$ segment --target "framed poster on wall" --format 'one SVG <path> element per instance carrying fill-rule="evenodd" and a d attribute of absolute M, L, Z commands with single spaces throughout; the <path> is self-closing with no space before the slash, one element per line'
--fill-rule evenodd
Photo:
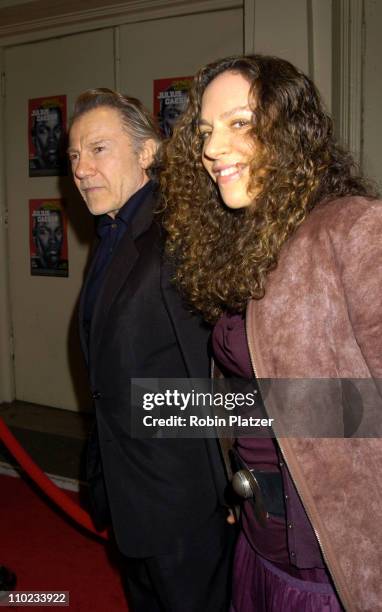
<path fill-rule="evenodd" d="M 65 140 L 67 117 L 66 95 L 53 96 L 30 99 L 28 103 L 28 135 L 29 157 L 29 177 L 54 176 L 67 175 L 67 162 L 65 150 L 66 146 Z"/>
<path fill-rule="evenodd" d="M 29 200 L 30 254 L 31 276 L 45 276 L 68 277 L 68 252 L 67 229 L 67 218 L 62 199 L 33 199 Z"/>
<path fill-rule="evenodd" d="M 188 92 L 194 77 L 178 77 L 174 78 L 154 79 L 154 99 L 153 110 L 154 116 L 158 119 L 160 130 L 165 138 L 169 138 L 172 134 L 173 129 L 176 122 L 187 106 L 188 98 Z"/>

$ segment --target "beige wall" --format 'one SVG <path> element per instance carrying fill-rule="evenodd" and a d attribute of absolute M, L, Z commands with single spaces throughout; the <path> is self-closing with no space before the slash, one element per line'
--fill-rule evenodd
<path fill-rule="evenodd" d="M 71 409 L 87 403 L 87 395 L 83 388 L 84 370 L 76 333 L 75 308 L 92 237 L 93 224 L 82 203 L 73 190 L 71 177 L 28 177 L 28 99 L 66 93 L 69 107 L 80 90 L 99 85 L 114 87 L 114 40 L 112 28 L 35 43 L 12 47 L 5 50 L 5 69 L 7 76 L 5 107 L 5 123 L 7 198 L 9 225 L 9 242 L 8 257 L 10 276 L 10 299 L 14 340 L 15 391 L 17 399 Z M 32 198 L 58 198 L 65 198 L 69 223 L 68 240 L 69 262 L 69 278 L 30 276 L 28 200 Z"/>
<path fill-rule="evenodd" d="M 247 14 L 246 31 L 246 52 L 263 53 L 282 57 L 292 62 L 313 78 L 324 99 L 328 109 L 331 110 L 332 86 L 332 69 L 331 65 L 332 49 L 332 0 L 265 0 L 248 0 L 245 5 Z"/>
<path fill-rule="evenodd" d="M 13 399 L 14 395 L 14 383 L 13 352 L 11 344 L 11 317 L 9 299 L 9 275 L 8 252 L 7 209 L 6 196 L 5 173 L 5 142 L 4 99 L 0 96 L 0 177 L 4 180 L 0 180 L 0 401 L 9 401 Z M 3 53 L 1 49 L 0 54 L 0 72 L 3 73 L 4 69 Z"/>
<path fill-rule="evenodd" d="M 255 51 L 275 55 L 286 58 L 299 67 L 305 72 L 309 72 L 308 11 L 308 3 L 304 0 L 274 0 L 270 2 L 265 1 L 255 2 L 255 30 L 254 35 Z"/>
<path fill-rule="evenodd" d="M 105 86 L 114 87 L 118 78 L 118 88 L 140 98 L 152 108 L 153 79 L 193 74 L 198 66 L 221 55 L 243 52 L 243 17 L 242 8 L 128 24 L 11 47 L 4 49 L 4 62 L 7 79 L 5 105 L 5 144 L 7 152 L 5 174 L 7 182 L 6 200 L 9 216 L 9 230 L 8 261 L 10 280 L 9 298 L 14 339 L 14 393 L 17 399 L 72 410 L 87 409 L 89 405 L 86 376 L 77 336 L 76 308 L 94 227 L 93 220 L 74 191 L 70 177 L 28 177 L 27 107 L 29 98 L 62 94 L 67 94 L 69 110 L 78 93 L 89 87 Z M 68 239 L 69 261 L 69 278 L 30 276 L 28 200 L 32 198 L 50 198 L 65 197 L 69 221 Z M 9 322 L 6 316 L 4 297 L 2 319 L 3 354 L 9 355 L 6 332 Z M 0 390 L 0 401 L 12 398 L 4 385 Z M 3 361 L 4 380 L 12 381 Z"/>
<path fill-rule="evenodd" d="M 120 30 L 120 87 L 122 91 L 134 92 L 151 110 L 153 95 L 153 79 L 193 75 L 201 65 L 227 55 L 243 53 L 243 9 L 234 9 L 215 13 L 209 13 L 171 18 L 164 20 L 153 20 L 140 24 L 130 24 L 122 26 Z M 139 57 L 136 57 L 136 51 L 139 47 Z M 142 39 L 148 43 L 142 44 Z"/>
<path fill-rule="evenodd" d="M 242 10 L 240 0 L 234 5 L 226 0 L 206 0 L 199 5 L 214 4 L 215 9 L 184 15 L 184 2 L 172 3 L 173 17 L 160 11 L 155 15 L 123 18 L 114 13 L 93 21 L 84 19 L 58 22 L 52 30 L 35 27 L 29 36 L 25 25 L 12 42 L 9 33 L 0 53 L 0 66 L 6 73 L 6 98 L 0 98 L 0 139 L 0 398 L 0 402 L 15 398 L 75 410 L 88 407 L 86 380 L 76 334 L 75 308 L 93 233 L 93 221 L 72 188 L 70 179 L 29 178 L 27 166 L 27 99 L 54 94 L 67 94 L 69 106 L 80 91 L 93 86 L 114 86 L 142 98 L 147 105 L 152 106 L 152 79 L 191 74 L 200 64 L 223 55 L 242 52 L 244 45 L 246 52 L 263 52 L 283 56 L 307 71 L 315 80 L 330 109 L 332 105 L 332 4 L 355 4 L 358 0 L 244 0 Z M 69 279 L 30 277 L 29 266 L 27 205 L 29 198 L 62 197 L 67 198 L 69 218 L 69 256 L 70 274 Z M 365 168 L 376 179 L 381 180 L 381 155 L 378 148 L 381 137 L 382 80 L 380 76 L 382 4 L 379 0 L 365 0 L 366 38 L 364 63 L 362 139 Z M 14 362 L 10 340 L 12 327 L 14 334 Z M 9 216 L 9 233 L 6 224 L 6 212 Z"/>

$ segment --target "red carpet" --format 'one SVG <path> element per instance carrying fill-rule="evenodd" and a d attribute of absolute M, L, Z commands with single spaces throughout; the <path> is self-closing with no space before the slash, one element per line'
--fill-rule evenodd
<path fill-rule="evenodd" d="M 127 612 L 128 609 L 116 564 L 118 554 L 110 544 L 106 543 L 79 529 L 22 479 L 0 475 L 0 563 L 10 567 L 18 576 L 17 590 L 70 591 L 70 610 L 88 612 Z"/>

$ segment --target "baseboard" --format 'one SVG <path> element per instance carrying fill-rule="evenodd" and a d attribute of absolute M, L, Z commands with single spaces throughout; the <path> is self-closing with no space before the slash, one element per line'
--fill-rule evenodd
<path fill-rule="evenodd" d="M 59 488 L 76 492 L 79 492 L 81 486 L 88 486 L 85 482 L 75 479 L 69 478 L 62 476 L 48 473 L 46 474 Z M 5 462 L 0 461 L 0 474 L 15 477 L 20 477 L 22 470 Z"/>

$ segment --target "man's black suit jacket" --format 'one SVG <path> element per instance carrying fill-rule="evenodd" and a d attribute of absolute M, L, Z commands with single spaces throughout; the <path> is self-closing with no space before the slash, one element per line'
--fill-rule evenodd
<path fill-rule="evenodd" d="M 83 324 L 84 300 L 88 279 L 84 286 L 80 303 L 80 318 L 81 340 L 88 363 L 91 389 L 95 403 L 98 438 L 103 473 L 114 531 L 120 550 L 129 557 L 143 557 L 170 552 L 175 549 L 178 540 L 191 534 L 216 516 L 216 511 L 223 498 L 225 476 L 217 441 L 197 439 L 131 439 L 130 434 L 130 378 L 209 378 L 209 364 L 207 342 L 209 331 L 199 319 L 188 311 L 171 282 L 169 266 L 163 262 L 161 229 L 153 213 L 156 196 L 151 192 L 138 210 L 117 247 L 95 305 L 89 339 L 86 338 Z M 98 463 L 92 449 L 93 463 Z"/>

